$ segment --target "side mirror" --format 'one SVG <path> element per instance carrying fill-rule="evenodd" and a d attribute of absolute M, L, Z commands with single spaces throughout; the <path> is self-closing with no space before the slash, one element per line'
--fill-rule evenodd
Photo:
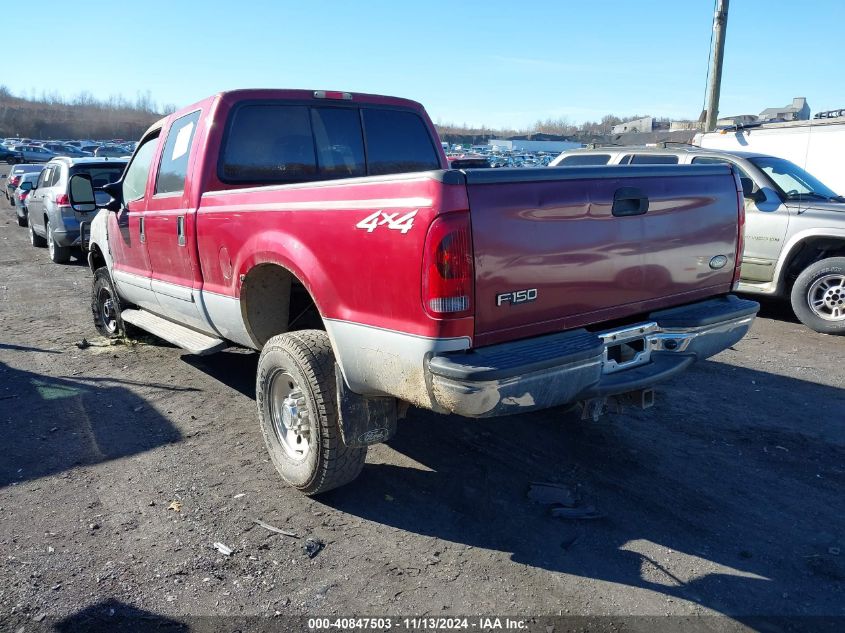
<path fill-rule="evenodd" d="M 112 198 L 104 207 L 105 208 L 111 211 L 116 211 L 120 210 L 123 201 L 122 196 L 122 179 L 115 182 L 111 182 L 102 187 L 102 190 Z"/>
<path fill-rule="evenodd" d="M 68 194 L 70 206 L 76 211 L 83 212 L 89 212 L 97 208 L 91 177 L 86 174 L 76 174 L 70 177 L 69 186 L 69 194 Z"/>
<path fill-rule="evenodd" d="M 33 183 L 30 181 L 26 181 L 22 183 L 21 183 L 18 188 L 22 191 L 31 191 L 33 188 Z"/>

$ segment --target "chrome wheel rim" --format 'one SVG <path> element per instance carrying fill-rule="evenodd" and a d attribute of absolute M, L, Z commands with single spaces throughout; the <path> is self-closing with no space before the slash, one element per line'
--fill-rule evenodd
<path fill-rule="evenodd" d="M 819 278 L 808 289 L 807 297 L 808 305 L 813 313 L 820 318 L 829 321 L 839 321 L 845 319 L 845 274 L 830 274 Z"/>
<path fill-rule="evenodd" d="M 51 258 L 55 256 L 55 246 L 52 234 L 50 223 L 48 222 L 45 227 L 45 230 L 47 234 L 48 249 L 50 254 Z"/>
<path fill-rule="evenodd" d="M 100 317 L 104 327 L 109 333 L 115 333 L 117 330 L 117 314 L 115 302 L 108 289 L 101 288 L 98 294 L 98 301 Z"/>
<path fill-rule="evenodd" d="M 28 218 L 28 223 L 29 233 L 31 245 L 35 246 L 35 235 L 32 223 L 31 223 Z"/>
<path fill-rule="evenodd" d="M 299 462 L 304 461 L 309 455 L 311 448 L 311 430 L 305 395 L 294 377 L 284 370 L 279 370 L 271 378 L 269 388 L 269 401 L 270 415 L 275 435 L 287 455 L 293 460 Z"/>

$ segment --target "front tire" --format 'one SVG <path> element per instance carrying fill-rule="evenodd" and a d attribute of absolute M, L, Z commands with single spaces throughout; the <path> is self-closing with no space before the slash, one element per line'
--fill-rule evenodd
<path fill-rule="evenodd" d="M 821 260 L 807 267 L 797 278 L 791 291 L 791 302 L 795 315 L 804 324 L 817 332 L 828 334 L 845 334 L 845 257 L 834 257 Z"/>
<path fill-rule="evenodd" d="M 48 219 L 45 225 L 45 230 L 47 237 L 47 244 L 50 257 L 53 262 L 59 264 L 67 263 L 70 259 L 71 253 L 71 248 L 57 244 L 54 239 L 51 224 Z"/>
<path fill-rule="evenodd" d="M 91 307 L 95 327 L 101 336 L 111 339 L 125 336 L 126 330 L 120 315 L 121 308 L 119 298 L 112 283 L 107 267 L 101 267 L 95 271 L 92 292 Z"/>
<path fill-rule="evenodd" d="M 307 495 L 316 495 L 349 483 L 360 474 L 366 458 L 367 448 L 351 448 L 344 445 L 339 426 L 335 374 L 335 359 L 327 334 L 319 330 L 302 330 L 276 336 L 270 339 L 263 348 L 257 370 L 256 397 L 260 427 L 273 464 L 285 481 Z"/>

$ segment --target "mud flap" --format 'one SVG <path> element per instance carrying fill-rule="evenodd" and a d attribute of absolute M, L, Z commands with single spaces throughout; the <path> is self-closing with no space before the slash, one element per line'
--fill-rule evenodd
<path fill-rule="evenodd" d="M 341 434 L 345 445 L 349 447 L 361 447 L 384 442 L 392 438 L 396 431 L 398 414 L 397 399 L 390 397 L 364 397 L 349 390 L 345 384 L 340 368 L 336 365 L 336 377 L 338 400 L 338 410 Z"/>

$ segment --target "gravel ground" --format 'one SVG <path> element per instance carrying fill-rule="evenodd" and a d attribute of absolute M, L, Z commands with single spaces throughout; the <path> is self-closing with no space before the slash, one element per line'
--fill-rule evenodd
<path fill-rule="evenodd" d="M 659 387 L 655 408 L 612 415 L 594 424 L 558 410 L 488 421 L 471 421 L 413 409 L 390 444 L 372 448 L 362 475 L 353 485 L 311 500 L 284 486 L 265 453 L 254 409 L 255 354 L 236 350 L 198 359 L 151 337 L 132 344 L 109 345 L 94 332 L 89 309 L 91 274 L 83 263 L 51 264 L 44 249 L 34 248 L 0 197 L 0 428 L 5 439 L 0 457 L 0 631 L 30 631 L 46 624 L 71 631 L 124 614 L 171 625 L 193 616 L 253 616 L 241 630 L 299 615 L 557 615 L 613 617 L 585 622 L 619 630 L 654 628 L 635 616 L 655 616 L 675 625 L 706 622 L 709 630 L 795 630 L 836 624 L 810 617 L 845 617 L 845 389 L 845 339 L 807 331 L 781 304 L 767 303 L 749 336 L 729 350 Z M 527 497 L 530 482 L 559 482 L 603 518 L 580 520 L 555 518 Z M 312 559 L 303 550 L 309 536 L 326 544 Z M 281 536 L 255 524 L 256 518 L 300 537 Z M 218 541 L 234 551 L 227 557 L 212 546 Z"/>

